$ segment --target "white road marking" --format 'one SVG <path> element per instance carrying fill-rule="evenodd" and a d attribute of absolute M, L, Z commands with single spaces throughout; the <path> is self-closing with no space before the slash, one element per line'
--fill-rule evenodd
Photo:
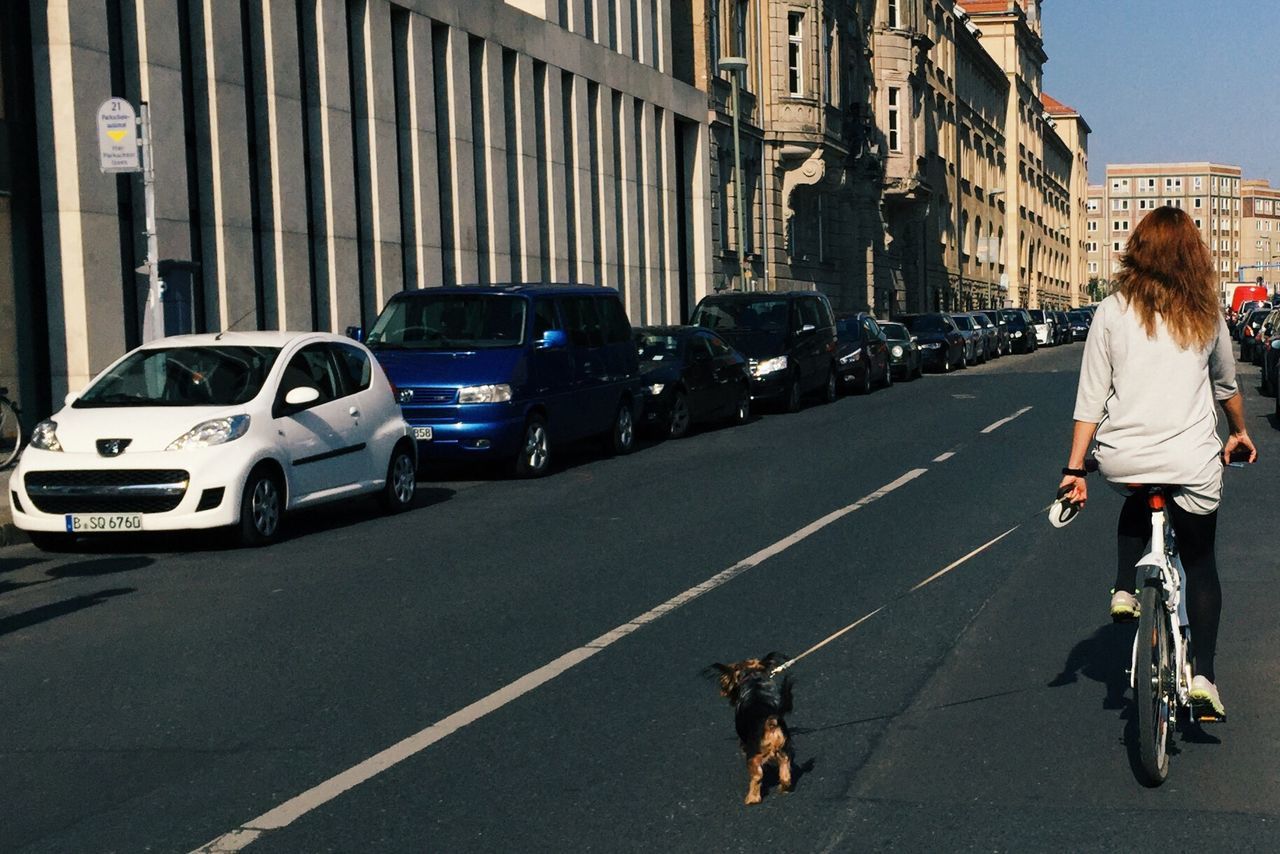
<path fill-rule="evenodd" d="M 1023 414 L 1031 410 L 1033 406 L 1028 406 L 1021 409 L 1009 416 L 996 421 L 980 431 L 983 434 L 989 434 L 1002 426 L 1012 421 Z"/>
<path fill-rule="evenodd" d="M 571 669 L 629 634 L 793 546 L 842 518 L 876 501 L 927 472 L 925 468 L 917 468 L 853 503 L 829 513 L 782 539 L 580 647 L 572 650 L 473 703 L 285 802 L 256 818 L 198 848 L 193 854 L 227 854 L 241 850 L 269 831 L 284 828 L 302 816 L 461 729 Z"/>
<path fill-rule="evenodd" d="M 955 452 L 951 451 L 947 451 L 934 458 L 932 461 L 936 463 L 944 462 L 954 456 Z"/>
<path fill-rule="evenodd" d="M 912 587 L 909 592 L 914 592 L 940 578 L 1006 537 L 1022 526 L 1018 524 L 945 567 Z"/>

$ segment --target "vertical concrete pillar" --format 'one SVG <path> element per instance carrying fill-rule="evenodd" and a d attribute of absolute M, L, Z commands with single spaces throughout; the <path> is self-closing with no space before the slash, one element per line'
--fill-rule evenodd
<path fill-rule="evenodd" d="M 622 282 L 622 260 L 619 256 L 620 235 L 615 224 L 619 201 L 616 192 L 616 162 L 618 141 L 614 135 L 613 91 L 601 85 L 594 111 L 597 130 L 597 161 L 600 173 L 596 176 L 596 188 L 600 227 L 595 239 L 599 242 L 602 260 L 601 279 L 600 284 L 620 289 Z"/>
<path fill-rule="evenodd" d="M 655 27 L 654 8 L 651 0 L 636 0 L 636 19 L 633 24 L 637 31 L 637 40 L 638 54 L 632 58 L 646 65 L 653 65 L 653 47 L 655 36 Z"/>
<path fill-rule="evenodd" d="M 685 161 L 688 198 L 686 211 L 689 234 L 687 238 L 687 262 L 693 289 L 689 302 L 691 306 L 712 290 L 711 281 L 713 261 L 711 255 L 712 240 L 710 154 L 710 128 L 705 124 L 690 125 L 684 136 Z M 762 212 L 769 203 L 769 185 L 767 176 L 761 178 Z M 770 262 L 766 250 L 764 261 L 766 267 Z M 766 233 L 765 246 L 770 246 L 770 238 Z"/>
<path fill-rule="evenodd" d="M 657 152 L 658 137 L 654 106 L 645 103 L 643 110 L 643 126 L 639 128 L 640 156 L 643 166 L 643 183 L 640 202 L 644 210 L 646 235 L 644 256 L 641 260 L 644 285 L 646 292 L 647 323 L 663 322 L 665 281 L 659 251 L 661 236 L 658 226 L 661 184 L 658 173 Z"/>
<path fill-rule="evenodd" d="M 484 46 L 482 79 L 483 89 L 479 99 L 482 105 L 485 142 L 485 162 L 476 164 L 477 170 L 484 169 L 489 201 L 485 213 L 488 223 L 489 244 L 488 248 L 490 277 L 493 282 L 510 282 L 512 277 L 512 261 L 511 230 L 509 226 L 509 207 L 511 202 L 508 191 L 507 122 L 515 119 L 506 115 L 502 48 L 497 42 L 487 41 Z"/>
<path fill-rule="evenodd" d="M 588 80 L 575 74 L 572 79 L 571 103 L 572 107 L 571 126 L 572 138 L 565 143 L 574 147 L 574 197 L 566 201 L 574 206 L 576 227 L 575 231 L 577 278 L 579 282 L 597 284 L 594 266 L 594 242 L 596 238 L 594 194 L 596 185 L 591 170 L 591 147 L 589 131 L 589 113 Z"/>
<path fill-rule="evenodd" d="M 454 223 L 454 265 L 457 283 L 474 283 L 478 277 L 476 216 L 474 144 L 472 128 L 472 95 L 470 82 L 469 37 L 465 31 L 451 26 L 447 39 L 446 73 L 445 90 L 448 96 L 449 127 L 436 130 L 450 134 L 452 141 L 450 148 L 452 186 L 440 190 L 451 194 Z"/>
<path fill-rule="evenodd" d="M 568 21 L 562 21 L 561 25 L 573 33 L 585 36 L 588 35 L 585 22 L 586 6 L 592 0 L 567 0 L 568 16 Z"/>
<path fill-rule="evenodd" d="M 516 158 L 518 199 L 510 199 L 509 203 L 518 206 L 519 246 L 511 249 L 520 254 L 523 276 L 526 281 L 541 281 L 546 273 L 547 259 L 543 259 L 539 247 L 541 230 L 546 226 L 541 221 L 538 198 L 546 188 L 538 187 L 537 134 L 538 119 L 535 114 L 534 73 L 532 60 L 528 55 L 518 54 L 516 59 L 513 113 L 507 120 L 515 122 L 518 153 Z"/>
<path fill-rule="evenodd" d="M 402 239 L 413 246 L 420 283 L 406 282 L 406 287 L 440 285 L 443 275 L 438 223 L 440 211 L 437 157 L 435 85 L 432 52 L 431 22 L 422 15 L 410 14 L 408 18 L 406 94 L 410 116 L 408 137 L 412 167 L 410 198 L 404 203 L 413 205 L 416 234 L 402 235 Z"/>
<path fill-rule="evenodd" d="M 623 228 L 619 237 L 623 292 L 629 317 L 634 325 L 646 324 L 644 295 L 645 279 L 640 253 L 640 231 L 644 221 L 644 211 L 642 206 L 640 128 L 636 127 L 634 101 L 631 95 L 623 94 L 620 99 L 620 108 L 618 117 L 621 173 L 621 196 L 618 201 L 622 214 Z"/>
<path fill-rule="evenodd" d="M 561 72 L 558 68 L 548 65 L 545 76 L 545 149 L 547 186 L 540 189 L 551 202 L 547 207 L 547 227 L 549 234 L 549 277 L 551 281 L 569 282 L 567 207 L 571 199 L 558 204 L 554 200 L 563 199 L 566 168 L 566 146 L 572 144 L 564 135 L 563 97 Z"/>
<path fill-rule="evenodd" d="M 677 198 L 682 189 L 677 182 L 676 158 L 679 154 L 675 142 L 675 126 L 673 114 L 668 110 L 663 110 L 661 123 L 657 130 L 656 144 L 662 152 L 660 173 L 656 181 L 659 192 L 659 203 L 662 207 L 661 221 L 664 227 L 658 239 L 662 240 L 664 264 L 662 278 L 665 288 L 663 303 L 665 311 L 664 322 L 682 322 L 680 306 L 679 240 L 683 238 L 678 232 Z"/>

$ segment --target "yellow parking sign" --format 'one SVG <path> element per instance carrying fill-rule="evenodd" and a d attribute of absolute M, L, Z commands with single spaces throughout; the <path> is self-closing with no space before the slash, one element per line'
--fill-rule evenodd
<path fill-rule="evenodd" d="M 97 112 L 97 123 L 100 154 L 100 168 L 103 173 L 120 173 L 141 171 L 138 136 L 138 124 L 134 108 L 126 99 L 110 98 L 102 103 Z"/>

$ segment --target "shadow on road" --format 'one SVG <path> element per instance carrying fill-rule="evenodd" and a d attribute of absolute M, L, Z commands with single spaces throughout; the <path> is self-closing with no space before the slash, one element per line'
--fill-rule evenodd
<path fill-rule="evenodd" d="M 135 592 L 136 587 L 107 589 L 38 607 L 0 619 L 0 637 L 70 614 L 101 604 L 111 598 Z"/>
<path fill-rule="evenodd" d="M 365 500 L 357 499 L 318 506 L 289 516 L 281 533 L 282 542 L 318 533 L 342 529 L 387 516 L 379 503 L 372 499 Z M 412 514 L 445 502 L 455 495 L 455 490 L 451 489 L 424 485 L 419 481 L 413 504 L 406 514 Z"/>
<path fill-rule="evenodd" d="M 1088 638 L 1078 642 L 1068 655 L 1061 672 L 1049 683 L 1047 687 L 1059 687 L 1075 683 L 1079 675 L 1104 684 L 1106 691 L 1101 708 L 1112 710 L 1123 710 L 1126 706 L 1125 695 L 1129 686 L 1128 670 L 1136 624 L 1109 623 L 1103 625 Z"/>
<path fill-rule="evenodd" d="M 6 558 L 0 557 L 0 574 L 16 571 L 23 568 L 43 562 L 45 560 L 41 558 L 26 557 L 22 558 Z"/>

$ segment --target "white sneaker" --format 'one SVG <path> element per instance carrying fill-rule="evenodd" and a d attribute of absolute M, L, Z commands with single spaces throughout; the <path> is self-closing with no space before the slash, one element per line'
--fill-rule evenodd
<path fill-rule="evenodd" d="M 1205 677 L 1197 674 L 1192 680 L 1189 693 L 1193 714 L 1199 720 L 1225 720 L 1225 709 L 1221 701 L 1216 686 Z"/>
<path fill-rule="evenodd" d="M 1121 590 L 1115 590 L 1112 596 L 1110 606 L 1110 615 L 1114 622 L 1130 621 L 1138 618 L 1140 613 L 1139 602 L 1134 594 Z"/>

